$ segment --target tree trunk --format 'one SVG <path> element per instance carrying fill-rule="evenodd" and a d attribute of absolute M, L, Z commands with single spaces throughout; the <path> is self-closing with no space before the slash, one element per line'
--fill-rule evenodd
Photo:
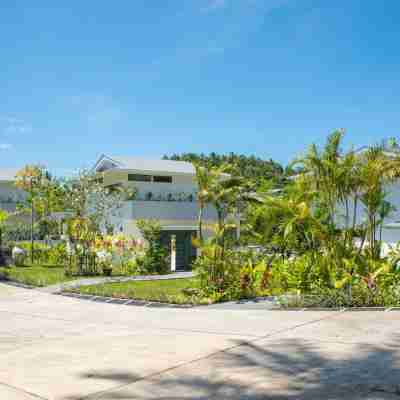
<path fill-rule="evenodd" d="M 223 232 L 223 227 L 224 223 L 223 212 L 221 209 L 217 208 L 218 226 L 220 237 L 220 243 L 219 243 L 222 247 L 224 246 L 225 232 Z"/>
<path fill-rule="evenodd" d="M 350 235 L 349 234 L 349 227 L 350 223 L 349 210 L 349 203 L 348 198 L 346 198 L 345 203 L 345 245 L 347 248 L 347 243 L 349 239 Z"/>
<path fill-rule="evenodd" d="M 32 194 L 31 203 L 31 233 L 30 231 L 31 239 L 31 262 L 33 265 L 34 261 L 34 207 L 33 196 Z M 32 180 L 31 182 L 31 194 L 33 190 L 32 184 Z"/>
<path fill-rule="evenodd" d="M 357 222 L 357 213 L 358 201 L 358 197 L 359 196 L 355 195 L 353 205 L 353 214 L 352 229 L 353 233 L 352 234 L 352 238 L 354 237 L 354 233 Z"/>
<path fill-rule="evenodd" d="M 205 205 L 201 204 L 199 210 L 198 218 L 198 222 L 199 238 L 201 244 L 203 241 L 202 223 L 203 214 L 204 206 Z"/>

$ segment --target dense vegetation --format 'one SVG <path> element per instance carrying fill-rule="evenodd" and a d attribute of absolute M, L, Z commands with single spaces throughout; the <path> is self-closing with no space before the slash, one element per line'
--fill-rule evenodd
<path fill-rule="evenodd" d="M 400 282 L 399 247 L 394 247 L 388 252 L 382 252 L 382 230 L 384 222 L 395 208 L 388 200 L 388 186 L 400 177 L 400 158 L 396 152 L 381 146 L 372 146 L 359 153 L 352 151 L 344 152 L 341 148 L 343 132 L 338 131 L 330 135 L 324 148 L 320 150 L 313 144 L 305 156 L 293 163 L 300 166 L 300 172 L 280 193 L 260 192 L 257 197 L 244 196 L 240 180 L 232 176 L 228 179 L 215 179 L 215 172 L 206 174 L 211 177 L 199 190 L 209 202 L 220 201 L 225 207 L 224 219 L 217 225 L 214 237 L 200 242 L 201 256 L 195 261 L 203 295 L 218 300 L 254 296 L 261 293 L 283 294 L 293 292 L 305 298 L 311 295 L 321 304 L 342 306 L 361 305 L 400 305 Z M 235 219 L 226 217 L 238 215 L 240 210 L 242 226 L 247 232 L 243 239 L 231 240 L 228 233 L 231 226 L 237 226 Z M 260 253 L 243 252 L 243 245 L 250 242 L 260 246 Z"/>
<path fill-rule="evenodd" d="M 170 156 L 165 155 L 163 159 L 192 162 L 193 164 L 211 168 L 219 168 L 229 166 L 237 169 L 237 174 L 244 178 L 249 179 L 259 184 L 265 180 L 271 180 L 277 183 L 281 183 L 284 182 L 285 178 L 284 168 L 278 163 L 272 160 L 264 160 L 258 157 L 232 153 L 226 154 L 217 154 L 212 152 L 208 155 L 204 154 L 190 153 L 174 154 Z"/>
<path fill-rule="evenodd" d="M 400 178 L 400 154 L 398 146 L 394 142 L 365 148 L 360 152 L 342 150 L 343 131 L 336 131 L 329 136 L 323 149 L 312 145 L 304 157 L 295 160 L 290 167 L 297 171 L 296 176 L 284 181 L 282 168 L 275 163 L 233 155 L 228 156 L 183 154 L 170 157 L 195 162 L 198 187 L 198 236 L 193 242 L 201 251 L 193 266 L 197 274 L 195 280 L 176 284 L 155 284 L 156 291 L 143 284 L 143 296 L 138 284 L 104 285 L 87 289 L 94 293 L 181 302 L 206 303 L 265 295 L 284 295 L 283 301 L 303 306 L 313 305 L 334 306 L 400 306 L 400 245 L 384 249 L 383 234 L 385 223 L 397 206 L 389 201 L 390 186 Z M 68 242 L 56 246 L 34 245 L 33 241 L 21 245 L 34 260 L 42 265 L 64 263 L 67 277 L 57 273 L 45 278 L 51 281 L 86 273 L 131 274 L 166 273 L 169 269 L 169 254 L 160 244 L 161 225 L 156 221 L 141 221 L 138 225 L 146 242 L 121 235 L 106 235 L 103 228 L 109 228 L 108 215 L 123 201 L 125 193 L 109 192 L 91 176 L 84 173 L 72 184 L 68 185 L 46 180 L 36 180 L 36 176 L 47 176 L 32 169 L 26 169 L 21 176 L 22 181 L 31 190 L 30 179 L 35 178 L 35 184 L 30 196 L 30 209 L 40 210 L 34 216 L 39 218 L 36 224 L 45 222 L 49 210 L 63 206 L 70 211 L 66 221 L 68 228 Z M 216 210 L 216 223 L 213 227 L 203 222 L 203 210 L 210 205 Z M 0 232 L 7 241 L 7 214 L 0 217 Z M 8 275 L 13 279 L 22 279 L 20 270 L 11 270 Z M 97 267 L 93 269 L 89 261 L 92 257 L 98 261 Z M 31 220 L 30 233 L 34 240 L 34 224 Z M 157 292 L 164 285 L 167 292 Z M 269 190 L 278 184 L 280 190 Z"/>

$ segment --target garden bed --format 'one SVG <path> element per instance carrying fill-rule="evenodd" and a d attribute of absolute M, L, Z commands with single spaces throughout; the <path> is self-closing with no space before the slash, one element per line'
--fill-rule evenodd
<path fill-rule="evenodd" d="M 66 289 L 65 292 L 79 293 L 79 294 L 127 299 L 143 300 L 152 302 L 157 302 L 179 304 L 204 304 L 206 301 L 193 294 L 191 289 L 196 289 L 198 284 L 196 279 L 190 278 L 182 278 L 178 279 L 159 280 L 143 281 L 135 281 L 111 283 L 83 286 L 76 288 Z"/>

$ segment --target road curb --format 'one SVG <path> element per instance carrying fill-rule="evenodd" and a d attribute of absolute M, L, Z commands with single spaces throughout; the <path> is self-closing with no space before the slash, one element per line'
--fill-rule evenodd
<path fill-rule="evenodd" d="M 90 295 L 64 291 L 58 292 L 50 292 L 47 294 L 55 295 L 83 300 L 87 300 L 100 303 L 115 304 L 130 306 L 135 306 L 155 308 L 174 308 L 189 309 L 210 306 L 207 304 L 180 304 L 141 300 L 140 299 L 118 298 Z M 400 306 L 386 307 L 302 307 L 284 307 L 277 304 L 271 307 L 265 308 L 265 311 L 285 311 L 330 312 L 393 312 L 400 311 Z M 27 289 L 33 289 L 41 291 L 42 288 L 13 281 L 4 279 L 0 279 L 1 283 L 12 286 Z M 240 305 L 250 302 L 254 302 L 271 301 L 275 299 L 274 296 L 268 296 L 266 297 L 260 297 L 253 299 L 235 301 L 235 305 L 239 311 L 240 309 Z M 211 306 L 225 303 L 215 303 L 210 305 Z"/>
<path fill-rule="evenodd" d="M 185 304 L 180 304 L 160 302 L 140 300 L 139 299 L 117 298 L 101 296 L 90 295 L 86 295 L 72 292 L 60 292 L 58 293 L 54 293 L 54 295 L 73 298 L 81 300 L 86 300 L 100 303 L 115 304 L 129 306 L 135 306 L 157 308 L 189 308 L 200 307 L 203 305 Z"/>

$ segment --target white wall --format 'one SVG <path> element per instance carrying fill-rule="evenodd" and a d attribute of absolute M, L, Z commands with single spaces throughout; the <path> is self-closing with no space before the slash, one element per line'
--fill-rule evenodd
<path fill-rule="evenodd" d="M 129 214 L 126 216 L 131 219 L 148 219 L 171 220 L 181 221 L 184 220 L 192 220 L 196 224 L 199 208 L 197 202 L 183 202 L 173 201 L 169 202 L 163 201 L 129 201 L 128 206 Z M 216 220 L 216 211 L 209 205 L 204 211 L 204 220 Z"/>
<path fill-rule="evenodd" d="M 139 201 L 135 200 L 125 202 L 123 206 L 110 218 L 117 232 L 122 227 L 124 233 L 137 237 L 141 236 L 135 222 L 140 219 L 153 219 L 159 221 L 162 226 L 166 229 L 172 229 L 177 227 L 190 229 L 197 228 L 198 206 L 198 202 L 176 202 L 154 201 Z M 207 225 L 213 225 L 216 221 L 217 216 L 215 210 L 212 206 L 207 206 L 204 211 L 203 216 L 204 225 L 206 230 Z"/>

